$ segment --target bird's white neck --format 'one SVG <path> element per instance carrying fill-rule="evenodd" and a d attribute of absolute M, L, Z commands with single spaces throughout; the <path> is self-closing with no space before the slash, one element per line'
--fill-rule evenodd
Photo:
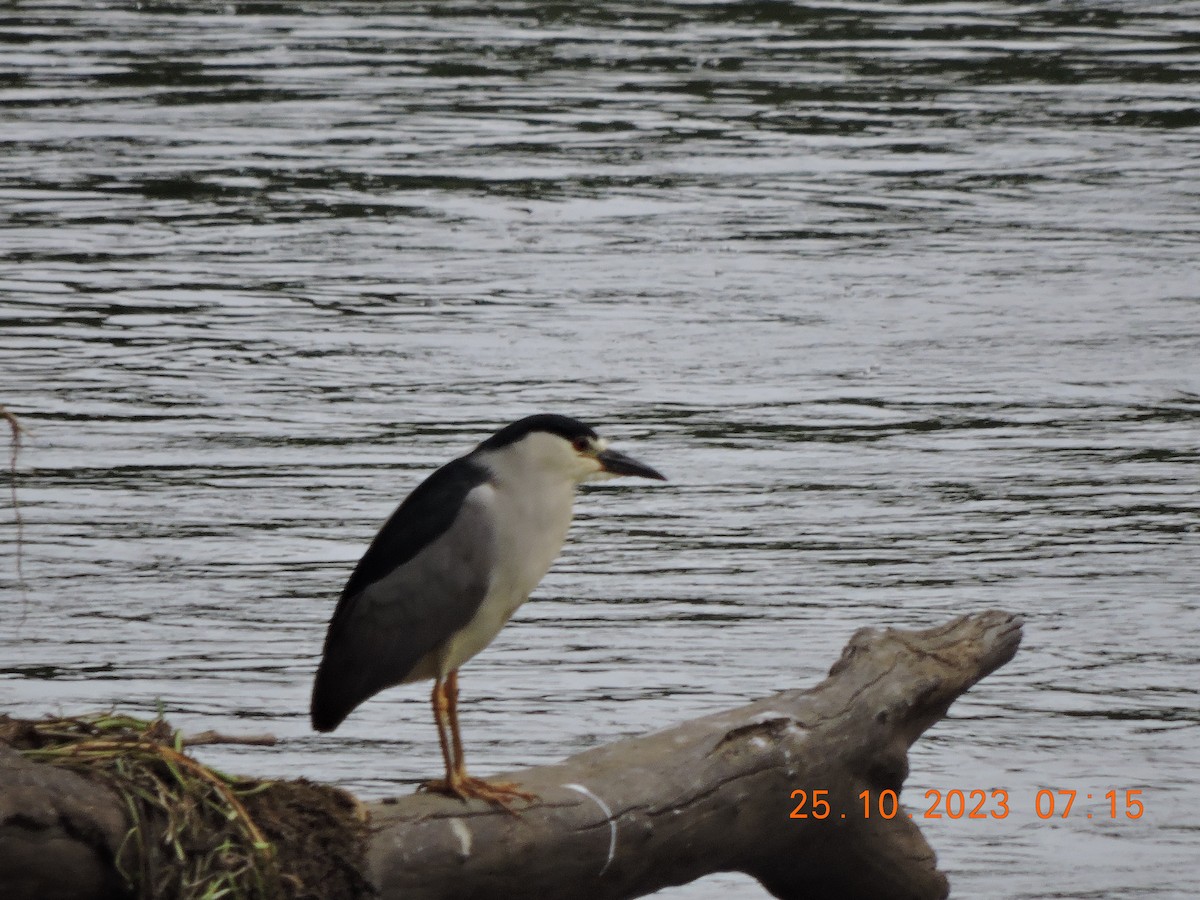
<path fill-rule="evenodd" d="M 576 481 L 560 467 L 548 466 L 528 453 L 510 454 L 500 451 L 486 461 L 492 476 L 489 481 L 493 489 L 498 564 L 490 594 L 500 597 L 514 610 L 537 585 L 561 550 L 572 520 Z"/>

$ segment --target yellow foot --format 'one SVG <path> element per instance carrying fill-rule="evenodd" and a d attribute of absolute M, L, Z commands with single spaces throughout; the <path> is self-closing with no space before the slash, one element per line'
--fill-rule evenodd
<path fill-rule="evenodd" d="M 418 789 L 455 796 L 465 801 L 471 799 L 481 799 L 508 808 L 513 802 L 520 800 L 531 803 L 539 799 L 535 794 L 520 790 L 515 783 L 499 782 L 492 782 L 466 775 L 449 779 L 436 779 L 423 783 Z"/>

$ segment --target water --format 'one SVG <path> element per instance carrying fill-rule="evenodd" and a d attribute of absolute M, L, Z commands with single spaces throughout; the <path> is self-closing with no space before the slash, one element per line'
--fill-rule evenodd
<path fill-rule="evenodd" d="M 159 709 L 188 730 L 273 731 L 278 748 L 205 748 L 203 759 L 234 771 L 327 779 L 372 798 L 406 791 L 441 765 L 423 686 L 395 690 L 365 705 L 333 736 L 308 730 L 306 700 L 327 617 L 351 565 L 394 504 L 431 468 L 528 411 L 566 411 L 599 425 L 620 447 L 669 473 L 670 484 L 618 483 L 585 491 L 567 551 L 514 623 L 462 673 L 468 755 L 479 774 L 537 762 L 819 679 L 857 626 L 924 626 L 994 606 L 1027 616 L 1025 646 L 914 747 L 906 800 L 919 813 L 926 789 L 1008 789 L 1014 810 L 1006 820 L 922 822 L 958 897 L 1190 897 L 1196 882 L 1199 461 L 1200 3 L 1113 0 L 1093 3 L 774 3 L 216 4 L 20 3 L 0 15 L 0 400 L 32 429 L 20 460 L 26 590 L 19 585 L 6 506 L 0 708 L 16 714 Z M 1032 805 L 1042 787 L 1094 793 L 1093 818 L 1039 820 Z M 727 874 L 661 893 L 677 900 L 765 896 L 749 879 Z M 1146 815 L 1112 821 L 1099 797 L 1108 790 L 1142 789 Z"/>

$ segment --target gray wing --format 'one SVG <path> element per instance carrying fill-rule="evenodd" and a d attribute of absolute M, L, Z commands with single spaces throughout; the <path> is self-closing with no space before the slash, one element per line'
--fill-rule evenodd
<path fill-rule="evenodd" d="M 479 608 L 488 591 L 496 551 L 491 512 L 494 491 L 485 482 L 469 489 L 453 522 L 441 535 L 405 562 L 352 595 L 344 596 L 327 635 L 324 655 L 314 685 L 311 710 L 314 729 L 332 731 L 359 704 L 385 688 L 404 682 L 423 658 L 469 622 Z"/>

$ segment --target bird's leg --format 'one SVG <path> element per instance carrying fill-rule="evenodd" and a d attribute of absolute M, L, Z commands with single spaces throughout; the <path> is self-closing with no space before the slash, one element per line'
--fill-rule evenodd
<path fill-rule="evenodd" d="M 466 779 L 465 758 L 457 715 L 458 687 L 458 671 L 456 669 L 449 672 L 446 679 L 446 689 L 448 712 L 448 719 L 450 725 L 452 754 L 454 761 L 456 774 L 461 779 Z"/>
<path fill-rule="evenodd" d="M 457 747 L 451 744 L 451 735 L 448 726 L 448 712 L 450 705 L 447 697 L 446 684 L 439 676 L 435 681 L 432 696 L 432 702 L 441 750 L 445 766 L 447 783 L 449 783 L 456 764 L 455 754 Z"/>
<path fill-rule="evenodd" d="M 451 730 L 448 719 L 449 702 L 447 697 L 446 684 L 439 675 L 435 680 L 431 695 L 431 701 L 446 772 L 446 778 L 432 780 L 422 784 L 419 789 L 444 793 L 459 793 L 453 788 L 457 764 L 453 755 L 457 748 L 452 743 L 452 739 L 457 745 L 457 734 Z"/>
<path fill-rule="evenodd" d="M 456 669 L 448 673 L 444 682 L 439 679 L 435 684 L 434 700 L 435 714 L 438 720 L 439 736 L 447 766 L 447 779 L 428 782 L 421 787 L 427 790 L 450 794 L 464 800 L 472 798 L 482 799 L 508 808 L 509 804 L 519 799 L 531 802 L 538 799 L 536 795 L 520 790 L 515 783 L 491 782 L 468 775 L 465 766 L 465 758 L 457 715 L 458 686 Z M 445 738 L 443 731 L 443 718 L 448 726 L 449 742 Z"/>
<path fill-rule="evenodd" d="M 464 753 L 457 715 L 458 685 L 457 670 L 453 670 L 447 675 L 446 688 L 448 704 L 448 717 L 451 730 L 453 754 L 456 768 L 452 776 L 452 783 L 456 783 L 461 791 L 469 796 L 487 800 L 505 806 L 518 799 L 530 802 L 538 799 L 536 795 L 520 790 L 515 783 L 503 782 L 491 782 L 468 775 L 466 771 Z"/>

